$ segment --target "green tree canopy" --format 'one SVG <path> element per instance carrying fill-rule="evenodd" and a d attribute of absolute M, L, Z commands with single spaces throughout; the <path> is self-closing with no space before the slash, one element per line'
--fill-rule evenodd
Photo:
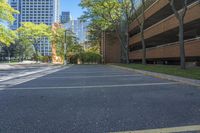
<path fill-rule="evenodd" d="M 55 44 L 56 46 L 56 54 L 61 57 L 65 60 L 66 58 L 70 63 L 74 63 L 77 62 L 78 55 L 83 51 L 83 49 L 81 45 L 79 45 L 78 40 L 78 39 L 73 32 L 70 31 L 63 28 L 57 28 L 53 30 L 52 31 L 51 38 L 51 42 Z M 65 40 L 66 42 L 66 48 L 65 45 Z M 66 52 L 66 57 L 65 54 L 65 50 Z"/>
<path fill-rule="evenodd" d="M 7 2 L 7 0 L 0 0 L 0 20 L 2 21 L 6 21 L 12 24 L 13 23 L 15 19 L 13 15 L 14 14 L 18 14 L 19 12 L 11 7 Z"/>
<path fill-rule="evenodd" d="M 128 37 L 128 26 L 130 18 L 132 15 L 131 0 L 85 0 L 81 1 L 80 6 L 86 10 L 83 15 L 80 19 L 84 21 L 88 21 L 87 20 L 91 21 L 90 25 L 89 26 L 89 32 L 91 32 L 90 37 L 90 39 L 97 39 L 101 37 L 101 33 L 107 31 L 112 31 L 116 32 L 116 36 L 117 36 L 119 40 L 124 54 L 122 55 L 122 59 L 128 63 L 128 42 L 129 44 Z"/>
<path fill-rule="evenodd" d="M 47 37 L 49 38 L 51 34 L 50 29 L 51 28 L 47 25 L 42 23 L 38 24 L 35 24 L 31 22 L 25 22 L 21 24 L 23 25 L 19 28 L 18 28 L 17 32 L 18 30 L 19 35 L 23 35 L 28 36 L 26 37 L 35 41 L 36 39 L 36 41 L 41 39 L 43 37 Z"/>
<path fill-rule="evenodd" d="M 3 45 L 9 46 L 11 42 L 12 43 L 13 43 L 16 37 L 17 37 L 14 31 L 10 30 L 6 25 L 8 22 L 8 24 L 12 24 L 13 23 L 15 19 L 13 15 L 16 14 L 20 13 L 19 12 L 11 7 L 7 2 L 6 0 L 0 0 L 0 43 L 5 44 Z"/>
<path fill-rule="evenodd" d="M 20 40 L 19 41 L 23 43 L 21 44 L 27 45 L 27 43 L 31 43 L 34 47 L 35 48 L 36 56 L 38 56 L 38 51 L 39 43 L 42 39 L 46 38 L 50 38 L 51 34 L 51 31 L 49 26 L 45 24 L 41 23 L 42 24 L 35 24 L 31 22 L 26 22 L 22 23 L 22 26 L 17 29 L 18 36 Z"/>

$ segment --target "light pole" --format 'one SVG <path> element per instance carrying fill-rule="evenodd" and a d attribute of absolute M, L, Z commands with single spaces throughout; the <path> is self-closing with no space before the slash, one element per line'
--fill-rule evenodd
<path fill-rule="evenodd" d="M 67 36 L 66 38 L 67 34 L 67 30 L 65 30 L 65 37 L 64 50 L 64 65 L 68 64 L 67 63 L 67 53 L 66 55 L 67 49 Z"/>

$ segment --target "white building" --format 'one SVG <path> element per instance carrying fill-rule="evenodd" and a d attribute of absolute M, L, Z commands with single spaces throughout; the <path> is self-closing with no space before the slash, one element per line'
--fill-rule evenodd
<path fill-rule="evenodd" d="M 13 29 L 17 29 L 21 24 L 21 22 L 32 22 L 36 24 L 43 23 L 48 24 L 46 25 L 51 25 L 55 22 L 57 22 L 59 21 L 60 11 L 60 0 L 9 0 L 10 5 L 14 8 L 20 12 L 20 14 L 15 16 L 16 20 L 13 26 L 10 27 Z M 51 53 L 51 46 L 48 40 L 49 39 L 44 39 L 44 40 L 40 42 L 39 50 L 42 55 L 50 55 Z"/>
<path fill-rule="evenodd" d="M 68 22 L 69 23 L 64 24 L 66 29 L 67 29 L 73 32 L 73 34 L 74 32 L 76 36 L 79 40 L 79 43 L 85 43 L 83 42 L 87 41 L 87 37 L 88 27 L 87 29 L 88 23 L 82 22 L 79 20 L 72 20 Z"/>

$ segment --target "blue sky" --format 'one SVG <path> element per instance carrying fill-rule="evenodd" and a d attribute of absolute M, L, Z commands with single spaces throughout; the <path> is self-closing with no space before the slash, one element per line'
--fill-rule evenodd
<path fill-rule="evenodd" d="M 76 19 L 81 16 L 83 11 L 81 7 L 78 6 L 78 4 L 79 4 L 81 0 L 61 0 L 61 11 L 70 11 L 72 16 L 75 18 L 73 19 Z"/>

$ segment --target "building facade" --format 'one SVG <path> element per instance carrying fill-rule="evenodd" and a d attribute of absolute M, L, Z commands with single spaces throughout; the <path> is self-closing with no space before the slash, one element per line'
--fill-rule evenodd
<path fill-rule="evenodd" d="M 19 27 L 20 23 L 20 15 L 18 14 L 14 14 L 15 20 L 13 24 L 14 25 L 9 26 L 11 27 L 11 29 L 15 30 Z M 20 11 L 20 5 L 19 0 L 9 0 L 9 4 L 12 5 L 10 6 L 16 10 Z"/>
<path fill-rule="evenodd" d="M 109 31 L 105 32 L 102 32 L 101 36 L 100 47 L 100 53 L 102 57 L 102 63 L 120 63 L 121 59 L 121 46 L 116 34 L 113 30 L 113 32 L 108 32 Z"/>
<path fill-rule="evenodd" d="M 69 23 L 71 19 L 71 15 L 70 12 L 62 12 L 61 15 L 61 22 L 62 24 Z"/>
<path fill-rule="evenodd" d="M 88 26 L 86 22 L 82 22 L 79 20 L 74 20 L 74 29 L 73 27 L 74 31 L 74 32 L 79 39 L 80 44 L 81 43 L 85 43 L 83 42 L 87 41 L 87 26 Z"/>
<path fill-rule="evenodd" d="M 64 60 L 61 56 L 57 55 L 57 46 L 56 48 L 57 43 L 54 41 L 52 41 L 52 63 L 55 64 L 63 64 L 64 62 Z M 58 29 L 62 28 L 62 25 L 59 23 L 54 23 L 52 26 L 52 31 L 55 35 L 57 30 Z"/>
<path fill-rule="evenodd" d="M 20 12 L 20 14 L 15 16 L 16 19 L 14 23 L 15 24 L 10 27 L 14 30 L 20 27 L 21 23 L 24 22 L 32 22 L 36 24 L 43 23 L 44 23 L 50 26 L 54 23 L 59 21 L 60 14 L 59 16 L 60 8 L 60 0 L 9 0 L 10 5 L 14 8 Z M 48 40 L 49 39 L 44 38 L 40 43 L 39 50 L 42 55 L 50 55 L 51 53 L 51 46 Z"/>
<path fill-rule="evenodd" d="M 156 64 L 169 64 L 174 65 L 172 64 L 178 65 L 180 62 L 179 37 L 179 22 L 175 16 L 170 4 L 168 0 L 154 0 L 151 4 L 145 11 L 144 32 L 144 36 L 146 48 L 146 55 L 147 63 Z M 184 25 L 184 33 L 185 49 L 185 53 L 187 65 L 200 65 L 200 4 L 199 0 L 188 0 L 188 8 L 185 16 Z M 140 30 L 139 25 L 137 19 L 129 25 L 129 59 L 130 63 L 141 63 L 143 56 L 142 44 L 140 34 Z M 101 46 L 101 50 L 102 56 L 106 63 L 114 63 L 119 61 L 119 56 L 120 52 L 117 52 L 120 47 L 116 44 L 119 44 L 119 40 L 115 41 L 113 46 L 110 48 L 110 40 L 114 38 L 113 36 L 105 33 L 102 37 Z M 175 0 L 175 4 L 176 8 L 180 11 L 182 7 L 180 0 Z M 138 18 L 142 20 L 141 16 Z M 118 58 L 114 58 L 115 55 Z"/>
<path fill-rule="evenodd" d="M 79 40 L 78 39 L 79 43 L 85 43 L 83 42 L 87 41 L 87 37 L 88 27 L 87 29 L 88 23 L 86 22 L 82 22 L 79 20 L 70 20 L 68 23 L 64 24 L 64 27 L 69 30 L 73 32 Z"/>
<path fill-rule="evenodd" d="M 145 40 L 147 62 L 157 64 L 179 64 L 180 60 L 179 43 L 179 23 L 172 10 L 168 0 L 156 0 L 145 12 L 144 36 Z M 188 0 L 188 9 L 185 16 L 184 31 L 185 48 L 186 62 L 191 63 L 196 63 L 200 62 L 200 13 L 199 15 L 200 9 L 200 4 L 198 0 Z M 130 62 L 141 62 L 143 53 L 142 51 L 142 47 L 140 35 L 140 31 L 139 26 L 137 21 L 133 21 L 130 27 L 129 32 L 130 36 L 129 47 L 129 56 Z M 180 11 L 182 6 L 180 0 L 175 0 L 175 7 Z"/>

